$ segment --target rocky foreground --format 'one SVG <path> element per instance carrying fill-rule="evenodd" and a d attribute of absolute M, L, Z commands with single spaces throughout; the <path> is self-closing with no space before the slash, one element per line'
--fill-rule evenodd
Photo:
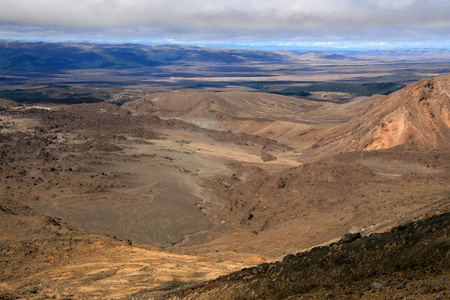
<path fill-rule="evenodd" d="M 345 235 L 339 242 L 330 244 L 329 246 L 317 247 L 307 252 L 285 256 L 281 261 L 263 264 L 226 275 L 211 281 L 190 287 L 161 298 L 168 299 L 344 299 L 448 299 L 450 295 L 450 241 L 449 237 L 450 221 L 450 213 L 444 213 L 424 220 L 413 222 L 394 228 L 389 232 L 375 234 L 362 238 L 359 233 Z"/>

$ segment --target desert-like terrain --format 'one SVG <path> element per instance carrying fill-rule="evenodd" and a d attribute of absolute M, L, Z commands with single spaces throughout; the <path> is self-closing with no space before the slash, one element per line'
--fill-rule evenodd
<path fill-rule="evenodd" d="M 299 299 L 303 295 L 313 298 L 375 297 L 447 297 L 450 261 L 448 236 L 450 192 L 450 76 L 422 79 L 388 95 L 364 95 L 319 90 L 298 97 L 228 87 L 221 91 L 186 89 L 179 91 L 121 90 L 119 94 L 96 88 L 59 86 L 29 90 L 25 100 L 0 99 L 0 299 L 144 299 L 185 297 L 191 299 L 241 299 Z M 417 290 L 374 288 L 369 294 L 364 290 L 375 281 L 391 287 L 399 271 L 391 266 L 402 250 L 407 252 L 402 282 L 413 282 Z M 298 269 L 311 268 L 330 276 L 325 286 L 315 277 L 302 282 L 308 289 L 286 283 L 294 277 L 291 268 L 300 275 Z M 349 276 L 351 267 L 359 275 L 371 263 L 381 267 L 370 274 Z M 356 291 L 349 294 L 338 283 L 340 274 Z M 234 281 L 227 286 L 226 274 L 250 267 L 232 277 Z M 337 242 L 348 233 L 359 235 L 355 240 Z M 364 250 L 378 244 L 372 260 Z M 384 262 L 379 247 L 392 252 Z M 415 269 L 412 262 L 415 253 L 422 258 Z M 307 252 L 312 247 L 331 244 L 328 248 Z M 330 252 L 326 266 L 320 251 Z M 44 93 L 57 95 L 56 99 L 40 98 Z M 268 286 L 266 281 L 269 277 L 281 284 Z M 358 266 L 347 263 L 351 256 L 360 262 Z M 392 230 L 397 238 L 380 233 Z M 418 242 L 406 246 L 405 238 Z M 421 289 L 426 284 L 440 288 Z"/>

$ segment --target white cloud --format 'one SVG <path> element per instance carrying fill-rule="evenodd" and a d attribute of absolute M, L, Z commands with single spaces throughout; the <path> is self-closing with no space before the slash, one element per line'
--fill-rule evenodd
<path fill-rule="evenodd" d="M 371 0 L 371 1 L 374 5 L 378 6 L 383 9 L 402 9 L 410 7 L 417 4 L 421 4 L 418 2 L 422 2 L 422 0 Z"/>
<path fill-rule="evenodd" d="M 115 35 L 122 37 L 139 38 L 145 36 L 149 38 L 206 39 L 315 39 L 321 40 L 338 39 L 425 39 L 429 36 L 435 38 L 447 39 L 450 34 L 450 1 L 446 0 L 313 0 L 245 0 L 122 0 L 0 0 L 0 28 L 4 33 L 9 28 L 34 28 L 38 31 L 53 30 L 62 34 Z"/>

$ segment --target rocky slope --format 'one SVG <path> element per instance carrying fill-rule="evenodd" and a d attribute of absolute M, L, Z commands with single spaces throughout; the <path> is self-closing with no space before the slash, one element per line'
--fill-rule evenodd
<path fill-rule="evenodd" d="M 254 166 L 247 166 L 240 164 L 231 164 L 227 166 L 233 171 L 233 175 L 217 175 L 205 181 L 205 185 L 214 191 L 214 197 L 225 202 L 224 208 L 210 216 L 217 223 L 226 223 L 234 229 L 234 235 L 230 234 L 225 245 L 220 245 L 215 241 L 197 248 L 227 249 L 241 251 L 254 251 L 272 257 L 324 243 L 353 230 L 371 231 L 383 228 L 387 228 L 407 215 L 447 201 L 450 190 L 450 151 L 439 149 L 432 150 L 415 148 L 396 147 L 384 150 L 345 153 L 274 173 Z M 246 234 L 246 238 L 238 238 L 237 233 Z"/>
<path fill-rule="evenodd" d="M 286 256 L 280 261 L 268 264 L 263 264 L 226 275 L 205 283 L 195 285 L 164 297 L 164 299 L 327 299 L 402 299 L 406 297 L 413 299 L 447 299 L 450 295 L 449 287 L 450 279 L 450 241 L 449 237 L 450 221 L 450 212 L 427 219 L 410 223 L 394 228 L 389 233 L 374 234 L 363 238 L 358 234 L 347 234 L 339 242 L 323 247 L 317 247 L 307 252 Z"/>
<path fill-rule="evenodd" d="M 245 92 L 175 92 L 173 93 L 160 93 L 150 94 L 137 100 L 126 103 L 122 106 L 135 114 L 148 114 L 164 119 L 179 120 L 202 128 L 242 134 L 249 134 L 277 140 L 293 147 L 299 152 L 309 148 L 319 134 L 347 121 L 372 103 L 380 99 L 381 95 L 370 97 L 353 97 L 349 103 L 341 104 L 319 101 L 313 101 L 302 98 L 265 93 Z M 318 98 L 329 99 L 331 93 L 316 93 Z"/>
<path fill-rule="evenodd" d="M 335 129 L 329 134 L 317 141 L 314 147 L 327 152 L 334 152 L 385 149 L 406 143 L 413 145 L 427 147 L 447 147 L 450 143 L 450 75 L 425 79 L 404 88 L 373 104 L 357 117 Z"/>

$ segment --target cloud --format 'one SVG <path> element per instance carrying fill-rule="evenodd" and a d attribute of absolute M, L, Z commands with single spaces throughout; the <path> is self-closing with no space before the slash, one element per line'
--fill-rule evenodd
<path fill-rule="evenodd" d="M 446 0 L 317 0 L 313 1 L 291 0 L 183 0 L 2 0 L 0 4 L 0 31 L 13 33 L 12 28 L 28 28 L 30 32 L 37 31 L 45 32 L 49 30 L 75 36 L 84 34 L 102 36 L 115 35 L 119 37 L 130 36 L 130 38 L 168 38 L 187 39 L 192 38 L 215 39 L 258 39 L 262 40 L 279 39 L 316 39 L 320 40 L 335 39 L 409 39 L 413 40 L 432 38 L 448 39 L 450 31 L 450 1 Z"/>

